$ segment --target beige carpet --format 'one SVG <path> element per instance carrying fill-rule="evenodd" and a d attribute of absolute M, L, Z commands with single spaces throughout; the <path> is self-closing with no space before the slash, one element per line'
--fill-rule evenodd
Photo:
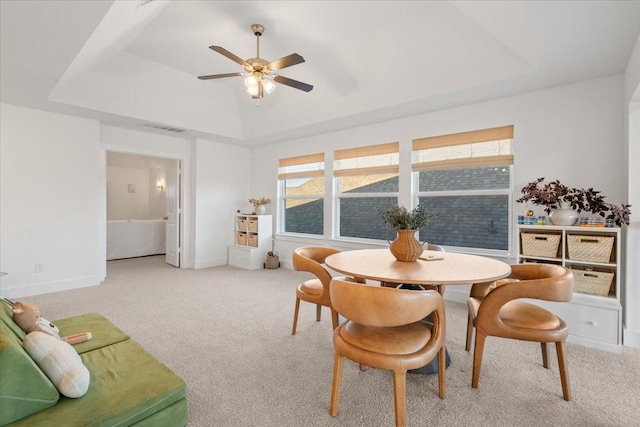
<path fill-rule="evenodd" d="M 108 279 L 101 286 L 21 299 L 39 306 L 44 317 L 51 320 L 88 312 L 100 312 L 128 333 L 186 381 L 191 426 L 389 426 L 394 424 L 392 377 L 389 372 L 371 369 L 361 373 L 355 363 L 346 361 L 338 417 L 332 418 L 328 414 L 333 357 L 329 311 L 325 309 L 322 322 L 315 322 L 315 307 L 302 302 L 297 336 L 290 336 L 296 286 L 308 275 L 284 269 L 251 271 L 228 267 L 199 270 L 179 270 L 164 264 L 162 256 L 108 262 Z M 627 348 L 619 355 L 575 345 L 567 346 L 573 401 L 563 401 L 554 350 L 550 352 L 551 370 L 543 369 L 538 344 L 488 338 L 479 389 L 470 388 L 472 355 L 464 351 L 466 308 L 463 304 L 447 302 L 447 338 L 452 364 L 447 370 L 447 394 L 442 400 L 437 397 L 437 376 L 409 374 L 407 381 L 407 421 L 409 426 L 640 426 L 640 350 Z"/>

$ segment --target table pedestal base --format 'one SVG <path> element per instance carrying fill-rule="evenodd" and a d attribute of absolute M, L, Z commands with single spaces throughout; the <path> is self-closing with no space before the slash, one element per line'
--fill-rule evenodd
<path fill-rule="evenodd" d="M 407 371 L 408 373 L 417 374 L 429 374 L 438 373 L 438 367 L 439 355 L 437 355 L 431 362 L 423 367 Z M 451 361 L 448 350 L 446 350 L 446 357 L 445 366 L 449 368 Z"/>

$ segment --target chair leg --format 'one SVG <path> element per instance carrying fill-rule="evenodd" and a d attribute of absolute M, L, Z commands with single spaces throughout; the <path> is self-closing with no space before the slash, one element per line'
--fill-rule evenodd
<path fill-rule="evenodd" d="M 544 368 L 549 369 L 548 351 L 548 347 L 546 342 L 541 342 L 541 347 L 543 366 Z"/>
<path fill-rule="evenodd" d="M 322 306 L 319 304 L 317 304 L 316 307 L 316 319 L 318 322 L 321 321 L 321 310 Z"/>
<path fill-rule="evenodd" d="M 300 299 L 298 298 L 296 298 L 296 300 L 294 314 L 292 329 L 292 333 L 290 334 L 295 335 L 296 333 L 297 322 L 298 316 L 300 303 Z"/>
<path fill-rule="evenodd" d="M 467 352 L 470 351 L 473 332 L 473 321 L 471 311 L 470 313 L 469 311 L 468 316 L 466 335 L 466 340 L 465 349 Z"/>
<path fill-rule="evenodd" d="M 334 363 L 332 384 L 330 404 L 329 412 L 332 417 L 337 415 L 339 400 L 340 388 L 342 376 L 343 360 L 343 356 L 336 352 L 334 358 Z"/>
<path fill-rule="evenodd" d="M 570 383 L 569 378 L 568 368 L 566 356 L 566 345 L 564 341 L 559 341 L 561 342 L 556 342 L 556 349 L 562 387 L 564 400 L 570 401 L 571 397 Z"/>
<path fill-rule="evenodd" d="M 446 390 L 446 348 L 444 344 L 439 352 L 438 357 L 438 395 L 440 398 L 444 398 Z"/>
<path fill-rule="evenodd" d="M 331 307 L 332 325 L 334 330 L 338 327 L 339 323 L 338 313 L 332 308 Z"/>
<path fill-rule="evenodd" d="M 396 427 L 404 427 L 406 424 L 406 371 L 402 371 L 398 372 L 394 371 L 393 373 L 394 393 L 395 415 L 396 423 Z"/>
<path fill-rule="evenodd" d="M 481 365 L 482 363 L 483 352 L 486 336 L 476 328 L 476 332 L 474 350 L 473 370 L 472 375 L 472 388 L 477 388 L 478 386 Z"/>

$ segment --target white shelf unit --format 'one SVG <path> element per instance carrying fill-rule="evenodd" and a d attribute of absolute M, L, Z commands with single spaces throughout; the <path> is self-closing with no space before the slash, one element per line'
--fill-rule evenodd
<path fill-rule="evenodd" d="M 272 249 L 272 215 L 264 215 L 237 214 L 235 222 L 235 243 L 228 246 L 228 265 L 234 266 L 249 270 L 262 269 L 268 252 Z"/>
<path fill-rule="evenodd" d="M 575 291 L 572 300 L 567 303 L 536 301 L 537 304 L 544 306 L 558 315 L 568 324 L 570 336 L 568 341 L 591 347 L 618 353 L 622 353 L 622 325 L 621 284 L 620 277 L 623 271 L 622 264 L 625 256 L 621 252 L 621 228 L 539 225 L 518 225 L 519 240 L 518 263 L 537 262 L 558 264 L 578 271 L 578 274 L 594 277 L 613 274 L 613 280 L 606 295 L 587 293 Z M 525 255 L 523 248 L 523 233 L 532 233 L 542 236 L 559 236 L 559 244 L 555 256 L 533 256 L 529 250 Z M 570 256 L 576 253 L 576 245 L 571 250 L 569 240 L 575 245 L 577 241 L 598 243 L 603 238 L 613 238 L 613 242 L 611 252 L 607 260 L 593 261 L 578 259 L 582 256 Z M 525 236 L 529 242 L 532 236 Z M 606 293 L 605 287 L 602 293 Z"/>

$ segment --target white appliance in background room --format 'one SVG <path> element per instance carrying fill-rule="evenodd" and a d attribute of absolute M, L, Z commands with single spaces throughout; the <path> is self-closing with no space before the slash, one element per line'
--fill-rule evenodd
<path fill-rule="evenodd" d="M 180 205 L 180 164 L 178 160 L 107 151 L 107 260 L 165 254 L 167 264 L 180 267 Z"/>

